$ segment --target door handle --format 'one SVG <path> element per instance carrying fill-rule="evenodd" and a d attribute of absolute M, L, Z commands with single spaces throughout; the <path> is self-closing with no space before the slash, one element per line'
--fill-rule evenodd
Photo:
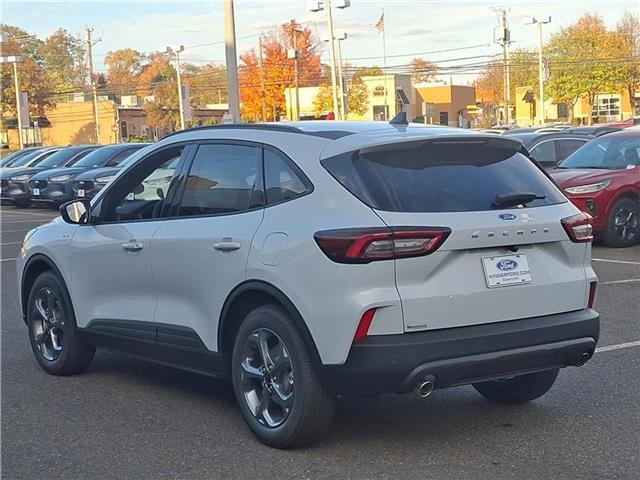
<path fill-rule="evenodd" d="M 132 252 L 136 252 L 142 250 L 144 247 L 143 243 L 134 241 L 133 241 L 122 244 L 122 248 L 127 251 Z"/>
<path fill-rule="evenodd" d="M 241 244 L 238 242 L 231 241 L 225 239 L 224 241 L 220 242 L 214 244 L 214 248 L 219 251 L 228 252 L 237 250 L 241 248 Z"/>

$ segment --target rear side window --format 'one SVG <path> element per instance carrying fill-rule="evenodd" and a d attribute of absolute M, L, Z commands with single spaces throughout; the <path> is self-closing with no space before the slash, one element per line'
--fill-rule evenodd
<path fill-rule="evenodd" d="M 363 202 L 376 209 L 397 212 L 454 212 L 491 210 L 498 195 L 517 193 L 533 193 L 544 198 L 531 201 L 526 206 L 531 207 L 562 203 L 567 200 L 541 170 L 523 155 L 503 146 L 492 146 L 490 142 L 421 142 L 401 143 L 347 153 L 323 160 L 322 164 L 338 181 Z"/>
<path fill-rule="evenodd" d="M 557 163 L 556 148 L 555 141 L 551 140 L 547 140 L 540 143 L 533 148 L 532 148 L 530 152 L 531 156 L 544 166 L 552 166 Z"/>
<path fill-rule="evenodd" d="M 558 161 L 562 161 L 570 155 L 575 151 L 586 143 L 586 140 L 572 139 L 557 139 Z"/>
<path fill-rule="evenodd" d="M 179 212 L 180 216 L 223 214 L 237 213 L 248 210 L 255 205 L 255 186 L 257 181 L 263 181 L 259 178 L 260 166 L 262 159 L 262 149 L 254 146 L 214 144 L 208 145 L 199 145 L 187 180 Z"/>
<path fill-rule="evenodd" d="M 280 154 L 266 147 L 264 153 L 266 199 L 268 206 L 285 201 L 291 200 L 306 194 L 310 189 L 308 181 L 303 180 L 302 176 L 293 165 Z"/>

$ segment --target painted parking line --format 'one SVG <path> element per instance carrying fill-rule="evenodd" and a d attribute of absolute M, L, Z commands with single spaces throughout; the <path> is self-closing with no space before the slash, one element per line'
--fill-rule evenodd
<path fill-rule="evenodd" d="M 24 242 L 3 242 L 5 243 L 0 243 L 0 246 L 11 245 L 19 245 L 23 243 Z"/>
<path fill-rule="evenodd" d="M 0 259 L 0 262 L 5 262 L 16 261 L 16 258 L 9 258 L 5 259 Z"/>
<path fill-rule="evenodd" d="M 629 342 L 625 343 L 606 346 L 596 348 L 595 353 L 599 353 L 604 352 L 617 350 L 635 347 L 640 347 L 640 341 L 632 341 L 634 342 Z"/>
<path fill-rule="evenodd" d="M 592 261 L 601 262 L 608 262 L 612 263 L 625 264 L 640 265 L 640 262 L 636 261 L 618 260 L 606 259 L 596 258 L 592 258 Z"/>
<path fill-rule="evenodd" d="M 39 216 L 44 216 L 49 217 L 54 216 L 58 216 L 57 212 L 44 213 L 28 212 L 19 211 L 21 212 L 13 211 L 0 211 L 0 217 L 1 217 L 5 215 L 13 215 L 20 216 L 24 215 Z"/>
<path fill-rule="evenodd" d="M 9 230 L 0 230 L 0 233 L 19 233 L 21 232 L 26 234 L 28 231 L 32 229 L 32 228 L 25 228 L 27 229 Z M 34 228 L 36 227 L 32 227 Z"/>
<path fill-rule="evenodd" d="M 40 219 L 22 220 L 7 219 L 3 218 L 3 222 L 1 222 L 6 224 L 21 223 L 29 223 L 40 224 L 41 220 Z"/>
<path fill-rule="evenodd" d="M 602 286 L 620 284 L 632 283 L 636 282 L 640 282 L 640 278 L 638 279 L 628 279 L 618 280 L 603 282 L 598 285 Z"/>

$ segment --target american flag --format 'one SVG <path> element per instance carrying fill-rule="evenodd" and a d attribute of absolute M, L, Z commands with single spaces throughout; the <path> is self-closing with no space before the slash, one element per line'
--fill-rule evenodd
<path fill-rule="evenodd" d="M 378 33 L 380 33 L 384 31 L 384 11 L 383 11 L 380 18 L 376 24 L 375 23 L 375 27 Z"/>

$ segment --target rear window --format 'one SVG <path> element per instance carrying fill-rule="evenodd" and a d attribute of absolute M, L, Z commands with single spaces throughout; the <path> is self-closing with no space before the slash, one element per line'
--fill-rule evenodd
<path fill-rule="evenodd" d="M 498 195 L 518 193 L 532 193 L 544 198 L 536 199 L 527 203 L 527 208 L 562 203 L 567 200 L 541 170 L 526 157 L 510 148 L 489 145 L 483 142 L 444 142 L 410 142 L 351 152 L 322 160 L 323 166 L 348 190 L 366 204 L 379 210 L 397 212 L 451 212 L 491 210 Z"/>

